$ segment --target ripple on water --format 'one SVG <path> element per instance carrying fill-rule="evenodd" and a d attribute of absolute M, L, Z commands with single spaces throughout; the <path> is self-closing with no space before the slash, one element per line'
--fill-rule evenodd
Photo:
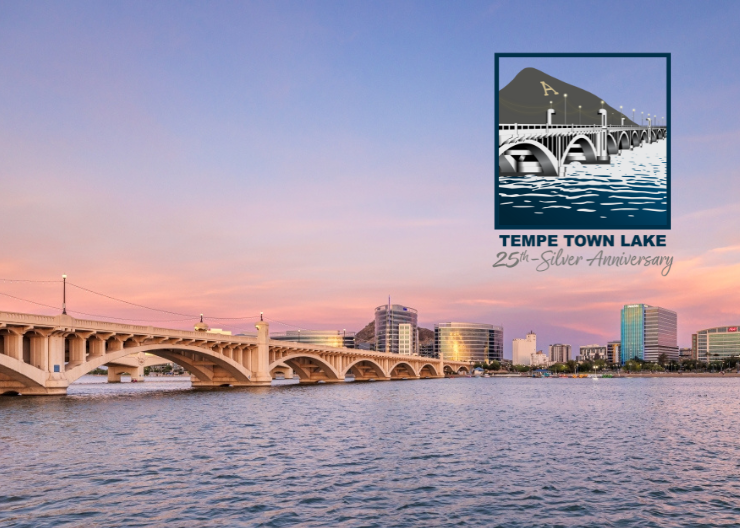
<path fill-rule="evenodd" d="M 740 379 L 621 379 L 605 380 L 465 379 L 197 392 L 185 385 L 74 386 L 68 398 L 17 398 L 0 400 L 2 485 L 0 489 L 0 523 L 3 527 L 48 526 L 327 526 L 408 526 L 457 524 L 479 526 L 721 526 L 735 523 L 740 510 L 736 440 L 740 433 L 736 412 Z"/>
<path fill-rule="evenodd" d="M 668 219 L 666 209 L 638 208 L 634 214 L 627 214 L 627 210 L 610 208 L 609 200 L 643 201 L 638 205 L 648 205 L 660 202 L 664 205 L 667 196 L 666 157 L 666 142 L 662 141 L 613 157 L 611 165 L 583 165 L 576 163 L 568 165 L 566 176 L 562 178 L 532 176 L 499 178 L 499 222 L 503 225 L 576 225 L 588 217 L 588 226 L 641 225 L 665 226 Z M 569 206 L 568 202 L 589 197 L 597 204 L 593 209 L 598 215 L 577 215 L 586 211 L 556 207 L 545 207 L 541 204 L 554 204 L 558 206 Z M 534 198 L 539 198 L 532 207 L 524 208 L 520 206 Z"/>

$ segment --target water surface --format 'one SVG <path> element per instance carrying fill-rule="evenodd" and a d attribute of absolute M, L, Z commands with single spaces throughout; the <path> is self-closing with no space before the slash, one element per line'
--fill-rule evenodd
<path fill-rule="evenodd" d="M 576 225 L 587 227 L 605 227 L 647 225 L 659 227 L 667 225 L 668 217 L 667 211 L 666 140 L 650 144 L 646 144 L 631 151 L 624 151 L 618 156 L 612 155 L 610 165 L 582 165 L 578 163 L 567 164 L 565 178 L 532 176 L 519 177 L 501 177 L 499 181 L 499 222 L 503 225 L 540 225 L 550 227 Z"/>
<path fill-rule="evenodd" d="M 190 390 L 188 381 L 158 380 L 135 384 L 78 384 L 67 397 L 0 398 L 0 525 L 4 527 L 81 526 L 111 527 L 130 526 L 214 527 L 219 526 L 564 526 L 731 526 L 740 520 L 740 473 L 738 404 L 740 379 L 472 379 L 456 379 L 301 386 L 289 385 L 259 389 Z"/>

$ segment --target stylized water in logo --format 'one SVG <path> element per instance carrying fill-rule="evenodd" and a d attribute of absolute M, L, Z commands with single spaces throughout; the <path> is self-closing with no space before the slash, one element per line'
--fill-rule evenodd
<path fill-rule="evenodd" d="M 659 227 L 668 225 L 666 178 L 666 141 L 661 141 L 623 152 L 620 156 L 612 156 L 611 165 L 582 165 L 578 163 L 568 164 L 565 178 L 535 176 L 513 177 L 501 177 L 499 181 L 499 222 L 501 226 L 530 225 L 549 227 L 576 225 L 587 227 L 601 227 L 638 225 Z"/>

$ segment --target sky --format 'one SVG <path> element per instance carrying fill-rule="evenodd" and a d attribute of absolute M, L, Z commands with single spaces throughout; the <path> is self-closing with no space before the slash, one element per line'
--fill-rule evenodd
<path fill-rule="evenodd" d="M 534 329 L 541 349 L 550 343 L 591 344 L 619 338 L 619 311 L 625 303 L 644 302 L 678 311 L 680 346 L 689 346 L 691 332 L 716 325 L 739 324 L 740 236 L 738 230 L 740 69 L 736 52 L 740 3 L 652 2 L 615 10 L 613 4 L 582 2 L 532 2 L 526 10 L 514 1 L 464 2 L 0 2 L 0 280 L 0 310 L 54 314 L 62 303 L 60 283 L 16 283 L 6 279 L 58 280 L 64 272 L 72 283 L 115 297 L 188 316 L 152 312 L 70 287 L 66 301 L 69 313 L 135 319 L 146 324 L 188 329 L 191 314 L 248 319 L 212 322 L 212 326 L 249 331 L 260 310 L 270 319 L 273 333 L 295 328 L 360 330 L 387 299 L 418 309 L 422 327 L 450 320 L 504 325 L 506 358 L 511 356 L 511 340 Z M 555 269 L 539 274 L 530 267 L 492 268 L 502 245 L 494 225 L 495 116 L 494 57 L 495 52 L 670 52 L 672 56 L 672 227 L 665 252 L 676 259 L 667 278 L 654 269 Z M 653 72 L 637 72 L 623 81 L 637 92 L 635 106 L 653 94 Z M 593 250 L 571 249 L 572 255 L 593 255 Z"/>
<path fill-rule="evenodd" d="M 628 118 L 632 117 L 632 108 L 636 110 L 636 122 L 640 123 L 640 111 L 646 119 L 649 114 L 666 118 L 667 100 L 666 73 L 667 66 L 665 58 L 645 57 L 611 57 L 607 58 L 573 57 L 501 57 L 499 68 L 499 85 L 502 90 L 523 69 L 529 67 L 535 68 L 562 81 L 586 90 L 599 97 L 614 108 L 624 107 L 624 113 Z"/>

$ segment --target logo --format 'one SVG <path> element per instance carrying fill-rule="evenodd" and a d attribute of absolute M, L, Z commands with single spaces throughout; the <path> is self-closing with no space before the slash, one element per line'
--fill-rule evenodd
<path fill-rule="evenodd" d="M 670 54 L 513 54 L 496 54 L 496 104 L 498 163 L 496 169 L 496 229 L 670 229 Z"/>

